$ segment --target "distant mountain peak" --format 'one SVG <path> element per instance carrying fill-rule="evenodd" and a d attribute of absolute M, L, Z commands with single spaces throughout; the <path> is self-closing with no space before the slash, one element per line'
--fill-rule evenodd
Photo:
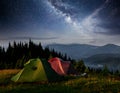
<path fill-rule="evenodd" d="M 120 47 L 120 46 L 113 44 L 107 44 L 102 47 Z"/>

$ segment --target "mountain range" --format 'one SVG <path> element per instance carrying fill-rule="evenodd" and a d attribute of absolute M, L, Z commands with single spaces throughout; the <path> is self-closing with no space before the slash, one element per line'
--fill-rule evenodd
<path fill-rule="evenodd" d="M 112 44 L 108 44 L 103 46 L 98 46 L 83 44 L 50 44 L 46 46 L 50 48 L 50 49 L 54 49 L 56 51 L 63 53 L 63 54 L 67 54 L 69 56 L 74 59 L 78 59 L 87 58 L 94 55 L 99 54 L 120 54 L 120 46 Z"/>
<path fill-rule="evenodd" d="M 54 49 L 55 51 L 60 52 L 64 54 L 66 54 L 72 58 L 77 60 L 82 59 L 83 59 L 86 65 L 92 67 L 98 67 L 96 68 L 100 67 L 101 68 L 105 66 L 103 65 L 107 65 L 109 69 L 116 70 L 116 69 L 120 69 L 120 46 L 112 44 L 102 45 L 104 46 L 98 46 L 83 44 L 51 44 L 46 46 L 50 48 L 50 49 Z"/>
<path fill-rule="evenodd" d="M 98 55 L 94 55 L 90 57 L 83 59 L 86 66 L 88 66 L 94 68 L 104 68 L 105 64 L 108 68 L 109 69 L 115 71 L 116 70 L 120 70 L 120 54 L 96 54 Z"/>

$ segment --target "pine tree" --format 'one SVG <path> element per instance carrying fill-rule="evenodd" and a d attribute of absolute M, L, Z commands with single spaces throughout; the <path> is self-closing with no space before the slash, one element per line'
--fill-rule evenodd
<path fill-rule="evenodd" d="M 109 71 L 107 66 L 105 65 L 103 69 L 102 74 L 104 76 L 108 76 L 109 75 Z"/>

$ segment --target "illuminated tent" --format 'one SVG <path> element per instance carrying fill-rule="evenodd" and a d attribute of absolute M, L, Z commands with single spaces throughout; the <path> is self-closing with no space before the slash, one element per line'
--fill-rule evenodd
<path fill-rule="evenodd" d="M 31 82 L 46 81 L 57 81 L 61 79 L 61 76 L 56 73 L 51 67 L 49 63 L 50 62 L 48 62 L 45 60 L 41 60 L 38 58 L 36 59 L 32 59 L 30 60 L 26 63 L 24 68 L 17 74 L 11 78 L 12 81 L 17 82 Z"/>
<path fill-rule="evenodd" d="M 70 61 L 64 61 L 59 58 L 55 57 L 56 58 L 52 58 L 48 61 L 51 65 L 51 66 L 55 71 L 57 73 L 60 75 L 64 75 L 71 74 L 72 71 L 73 73 L 73 68 L 72 70 Z"/>

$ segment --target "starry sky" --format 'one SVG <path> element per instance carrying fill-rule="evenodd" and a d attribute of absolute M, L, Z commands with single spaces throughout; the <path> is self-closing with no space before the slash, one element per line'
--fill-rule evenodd
<path fill-rule="evenodd" d="M 71 43 L 89 44 L 96 45 L 102 45 L 110 43 L 120 45 L 120 0 L 0 0 L 0 45 L 7 45 L 9 41 L 10 42 L 15 41 L 27 41 L 31 39 L 37 43 L 42 42 L 43 44 L 58 43 L 68 44 Z"/>

